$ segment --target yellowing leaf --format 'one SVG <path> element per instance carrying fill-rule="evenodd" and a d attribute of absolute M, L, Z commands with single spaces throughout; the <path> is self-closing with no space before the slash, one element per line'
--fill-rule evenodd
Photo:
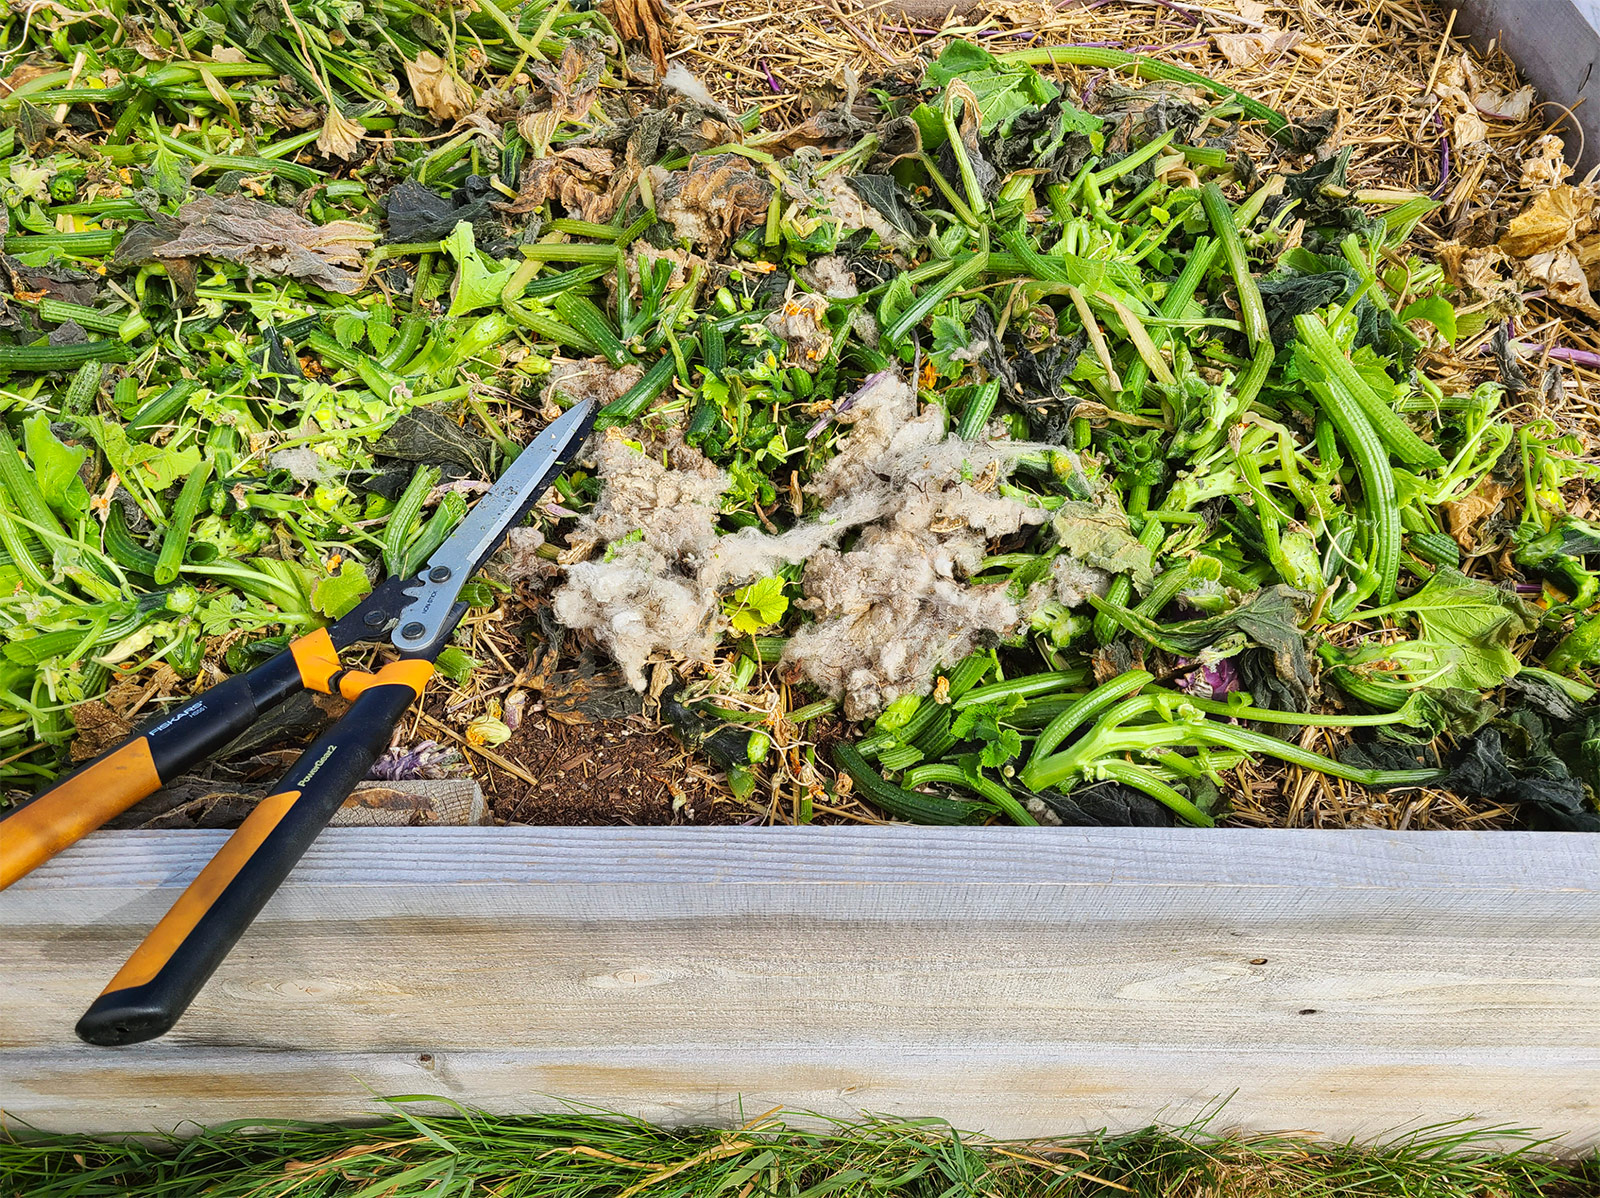
<path fill-rule="evenodd" d="M 778 622 L 786 612 L 789 601 L 783 593 L 784 579 L 769 576 L 734 592 L 729 610 L 730 621 L 737 631 L 753 635 L 765 627 Z"/>
<path fill-rule="evenodd" d="M 1580 222 L 1590 215 L 1594 207 L 1595 197 L 1570 184 L 1558 184 L 1537 194 L 1522 213 L 1513 219 L 1499 242 L 1500 248 L 1510 255 L 1524 257 L 1551 250 L 1576 237 Z"/>
<path fill-rule="evenodd" d="M 422 108 L 440 121 L 455 122 L 473 111 L 474 100 L 470 90 L 454 73 L 442 59 L 431 51 L 422 50 L 416 60 L 405 62 L 405 71 L 418 107 Z"/>

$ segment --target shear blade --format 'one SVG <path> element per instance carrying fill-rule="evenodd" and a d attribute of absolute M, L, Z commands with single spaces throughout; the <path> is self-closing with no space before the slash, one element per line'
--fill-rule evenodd
<path fill-rule="evenodd" d="M 453 608 L 467 579 L 496 551 L 508 530 L 515 526 L 583 444 L 597 415 L 597 405 L 591 400 L 577 404 L 539 434 L 517 458 L 498 482 L 478 503 L 403 590 L 410 599 L 401 610 L 390 640 L 401 650 L 413 652 L 433 644 L 448 629 Z"/>

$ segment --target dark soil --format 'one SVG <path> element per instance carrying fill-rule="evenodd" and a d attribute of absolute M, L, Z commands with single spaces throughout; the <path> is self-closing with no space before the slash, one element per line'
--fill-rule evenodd
<path fill-rule="evenodd" d="M 724 793 L 719 782 L 672 737 L 643 715 L 583 722 L 557 718 L 547 712 L 528 715 L 510 740 L 495 751 L 538 780 L 532 783 L 479 758 L 472 763 L 497 821 L 535 825 L 698 824 L 730 822 L 731 809 L 715 810 Z"/>

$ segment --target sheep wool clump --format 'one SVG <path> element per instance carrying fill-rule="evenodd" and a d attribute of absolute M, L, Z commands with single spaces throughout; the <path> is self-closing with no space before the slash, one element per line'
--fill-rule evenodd
<path fill-rule="evenodd" d="M 598 473 L 605 487 L 595 508 L 582 522 L 578 537 L 607 544 L 603 559 L 573 563 L 552 599 L 555 616 L 570 628 L 588 632 L 612 654 L 635 689 L 645 688 L 644 666 L 652 656 L 663 655 L 697 661 L 710 659 L 721 630 L 713 618 L 716 597 L 701 583 L 701 569 L 717 543 L 715 522 L 729 478 L 697 452 L 679 442 L 666 450 L 667 465 L 657 453 L 645 453 L 626 442 L 617 430 L 610 430 L 597 449 Z"/>
<path fill-rule="evenodd" d="M 799 606 L 816 617 L 791 637 L 782 660 L 823 691 L 842 700 L 847 719 L 867 719 L 904 694 L 927 694 L 938 666 L 964 658 L 983 637 L 999 638 L 1015 629 L 1021 614 L 1001 586 L 973 586 L 964 580 L 981 564 L 988 539 L 1044 522 L 1049 515 L 1039 508 L 993 492 L 1019 452 L 1034 447 L 965 441 L 945 434 L 943 410 L 934 408 L 917 415 L 915 395 L 898 377 L 880 375 L 869 381 L 842 417 L 854 425 L 843 450 L 820 473 L 810 490 L 834 509 L 843 505 L 870 507 L 876 514 L 848 553 L 824 548 L 807 559 Z"/>
<path fill-rule="evenodd" d="M 839 453 L 822 468 L 805 491 L 822 504 L 821 514 L 777 535 L 750 528 L 719 536 L 715 521 L 729 478 L 676 436 L 643 452 L 613 429 L 597 452 L 603 494 L 579 534 L 606 547 L 602 559 L 573 564 L 554 597 L 555 615 L 570 627 L 590 632 L 614 656 L 635 688 L 645 687 L 644 665 L 654 657 L 708 663 L 727 625 L 719 600 L 730 589 L 803 560 L 800 607 L 815 617 L 789 640 L 782 663 L 843 703 L 850 719 L 868 718 L 901 695 L 930 691 L 936 667 L 962 658 L 984 637 L 1001 637 L 1015 629 L 1021 614 L 1001 586 L 973 586 L 965 580 L 980 566 L 989 539 L 1045 522 L 1047 511 L 996 492 L 1018 456 L 1038 446 L 967 441 L 946 434 L 942 408 L 918 413 L 915 392 L 891 371 L 871 377 L 835 416 L 848 430 Z M 848 552 L 837 548 L 846 531 L 861 530 Z"/>

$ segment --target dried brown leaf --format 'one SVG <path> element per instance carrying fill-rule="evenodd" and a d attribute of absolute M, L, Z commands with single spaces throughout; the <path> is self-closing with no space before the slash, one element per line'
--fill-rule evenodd
<path fill-rule="evenodd" d="M 614 170 L 613 158 L 608 150 L 588 147 L 569 147 L 546 157 L 533 159 L 524 165 L 517 198 L 502 209 L 510 214 L 519 215 L 536 210 L 552 198 L 575 217 L 604 224 L 614 213 L 619 196 L 606 186 Z"/>
<path fill-rule="evenodd" d="M 334 108 L 330 107 L 315 144 L 320 151 L 329 156 L 349 160 L 359 155 L 364 132 L 360 124 L 344 116 Z"/>
<path fill-rule="evenodd" d="M 688 172 L 665 172 L 656 167 L 650 168 L 652 184 L 658 201 L 658 215 L 672 224 L 676 235 L 715 255 L 743 229 L 765 219 L 773 185 L 744 159 L 727 154 L 697 158 Z"/>
<path fill-rule="evenodd" d="M 1448 530 L 1463 552 L 1470 555 L 1478 552 L 1478 533 L 1484 521 L 1496 511 L 1511 490 L 1490 476 L 1486 476 L 1476 488 L 1462 499 L 1443 503 L 1441 507 Z"/>
<path fill-rule="evenodd" d="M 1507 255 L 1497 246 L 1469 247 L 1454 241 L 1440 245 L 1437 253 L 1448 280 L 1455 286 L 1476 294 L 1493 298 L 1503 295 L 1514 289 L 1500 270 L 1508 263 Z"/>
<path fill-rule="evenodd" d="M 670 18 L 662 0 L 608 0 L 602 7 L 603 12 L 612 22 L 624 43 L 644 41 L 657 74 L 664 74 L 667 69 L 665 27 L 670 26 Z"/>
<path fill-rule="evenodd" d="M 370 227 L 345 219 L 318 226 L 293 211 L 246 197 L 202 195 L 159 223 L 133 227 L 118 250 L 117 261 L 125 263 L 160 262 L 173 263 L 207 257 L 240 263 L 257 275 L 296 278 L 344 295 L 358 291 L 365 281 L 364 256 L 378 235 Z"/>
<path fill-rule="evenodd" d="M 1490 86 L 1474 92 L 1470 98 L 1477 111 L 1492 119 L 1521 122 L 1529 117 L 1536 90 L 1528 84 L 1508 94 Z"/>
<path fill-rule="evenodd" d="M 441 58 L 431 51 L 422 50 L 415 61 L 406 61 L 405 70 L 417 105 L 442 122 L 456 122 L 473 110 L 475 105 L 471 89 L 461 81 Z"/>
<path fill-rule="evenodd" d="M 1520 182 L 1522 188 L 1530 190 L 1544 189 L 1560 183 L 1572 174 L 1573 169 L 1565 160 L 1563 139 L 1550 133 L 1539 138 L 1524 157 Z"/>
<path fill-rule="evenodd" d="M 1213 35 L 1217 48 L 1230 65 L 1239 68 L 1252 67 L 1265 60 L 1273 51 L 1277 36 L 1275 32 L 1259 32 L 1243 33 L 1218 33 Z"/>
<path fill-rule="evenodd" d="M 1596 304 L 1590 292 L 1583 264 L 1573 246 L 1563 245 L 1553 250 L 1533 255 L 1516 264 L 1518 276 L 1526 281 L 1544 286 L 1552 299 L 1590 315 L 1600 317 L 1600 304 Z"/>
<path fill-rule="evenodd" d="M 548 90 L 553 118 L 556 122 L 578 120 L 586 116 L 598 97 L 601 78 L 605 63 L 604 51 L 596 41 L 571 41 L 565 46 L 559 64 L 534 63 L 528 68 Z"/>

